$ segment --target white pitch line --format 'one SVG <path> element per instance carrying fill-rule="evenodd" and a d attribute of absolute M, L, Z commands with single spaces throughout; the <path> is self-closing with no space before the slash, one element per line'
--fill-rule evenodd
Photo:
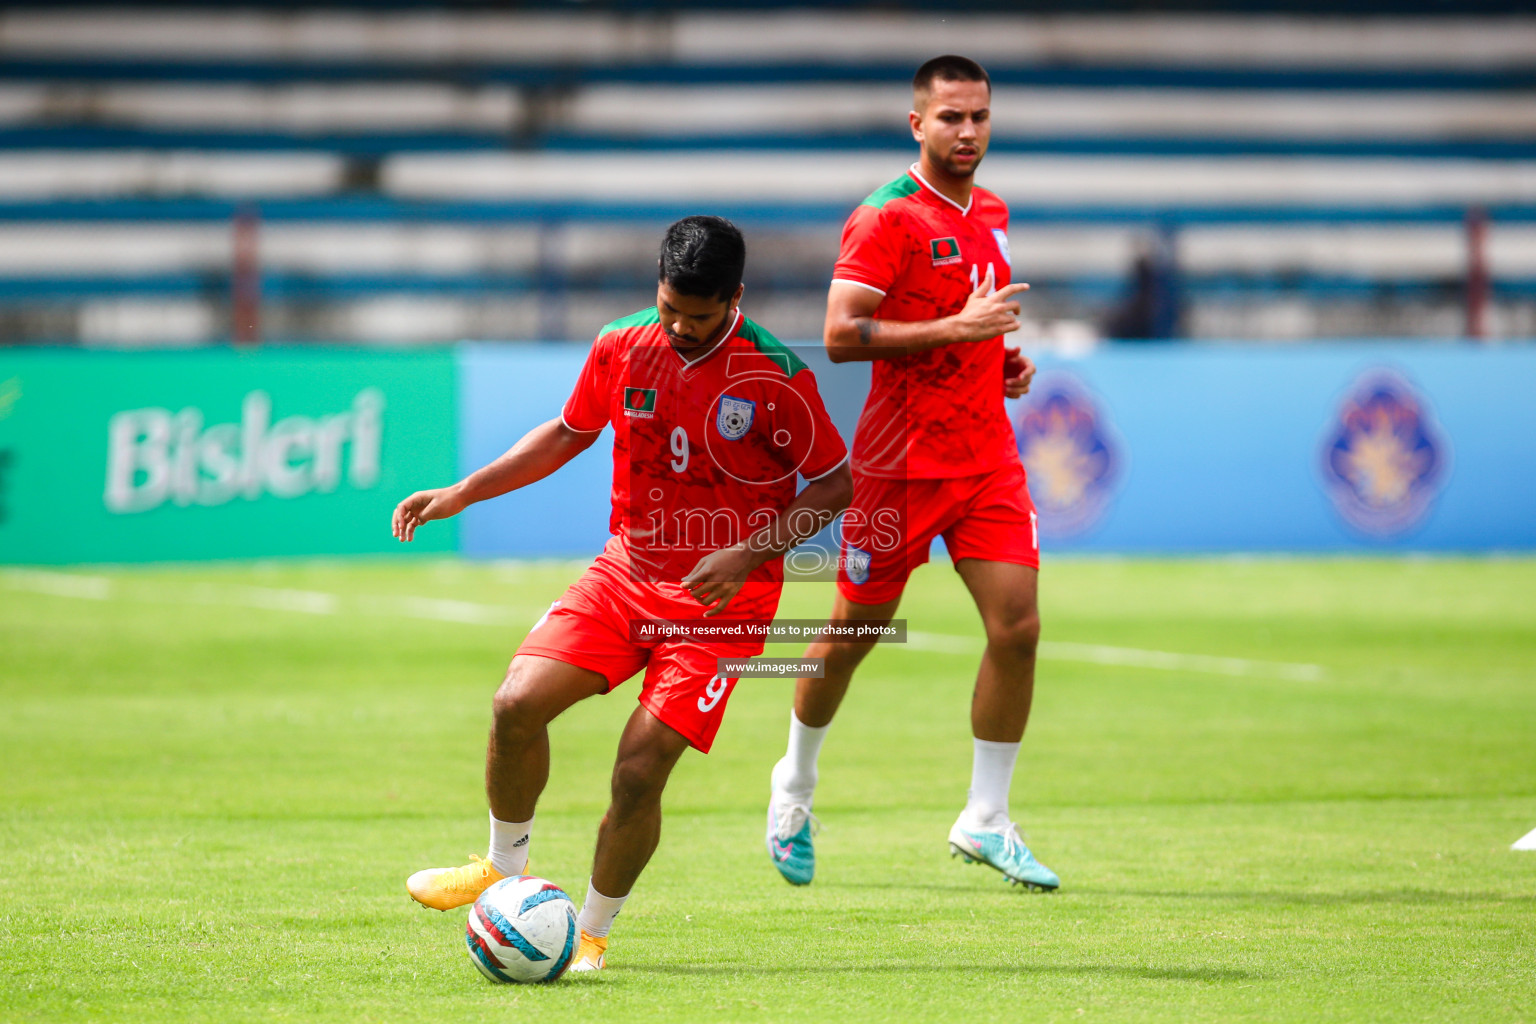
<path fill-rule="evenodd" d="M 162 603 L 244 607 L 316 615 L 333 615 L 343 610 L 343 596 L 328 592 L 219 583 L 198 583 L 170 596 L 160 589 L 147 599 Z M 416 596 L 359 598 L 352 607 L 368 613 L 475 625 L 502 626 L 533 620 L 539 612 L 507 606 Z M 7 588 L 68 598 L 108 600 L 114 596 L 112 581 L 105 577 L 46 571 L 6 570 L 0 576 Z"/>
<path fill-rule="evenodd" d="M 1050 659 L 1083 661 L 1101 664 L 1193 671 L 1233 676 L 1264 676 L 1308 682 L 1321 680 L 1325 673 L 1323 667 L 1315 664 L 1279 662 L 1075 643 L 1046 641 L 1040 644 L 1040 656 Z"/>
<path fill-rule="evenodd" d="M 0 575 L 8 589 L 18 590 L 52 596 L 96 600 L 109 600 L 112 595 L 111 581 L 106 577 L 82 575 L 61 572 L 24 570 L 6 570 Z"/>
<path fill-rule="evenodd" d="M 981 640 L 971 637 L 931 633 L 908 630 L 906 636 L 906 646 L 913 649 L 943 653 L 965 654 L 981 652 L 986 645 Z"/>
<path fill-rule="evenodd" d="M 451 599 L 440 599 L 415 596 L 397 598 L 381 599 L 365 602 L 365 606 L 374 611 L 404 615 L 408 617 L 475 625 L 502 626 L 526 620 L 515 608 Z"/>
<path fill-rule="evenodd" d="M 1326 675 L 1322 665 L 1278 662 L 1058 641 L 1041 641 L 1037 653 L 1041 659 L 1085 662 L 1099 664 L 1177 671 L 1190 671 L 1242 677 L 1260 676 L 1310 682 L 1320 680 Z M 977 653 L 984 649 L 984 642 L 977 638 L 909 631 L 907 635 L 908 646 L 915 649 L 945 653 Z"/>
<path fill-rule="evenodd" d="M 187 592 L 192 604 L 231 605 L 318 615 L 331 615 L 337 612 L 339 605 L 338 596 L 326 592 L 229 584 L 199 584 Z"/>
<path fill-rule="evenodd" d="M 1238 677 L 1266 677 L 1309 682 L 1319 681 L 1326 675 L 1322 665 L 1278 662 L 1059 641 L 1042 641 L 1038 648 L 1039 658 L 1174 671 L 1190 671 Z M 530 618 L 529 612 L 508 606 L 409 595 L 360 599 L 356 607 L 371 613 L 484 626 L 512 626 Z M 342 609 L 342 597 L 326 592 L 229 584 L 199 584 L 186 592 L 189 603 L 232 605 L 319 615 L 335 614 Z M 105 577 L 46 571 L 6 570 L 0 576 L 9 588 L 56 596 L 107 601 L 113 596 L 112 581 Z M 979 638 L 908 630 L 908 649 L 953 654 L 977 654 L 986 646 Z M 1536 846 L 1536 832 L 1522 840 Z"/>
<path fill-rule="evenodd" d="M 1517 851 L 1536 851 L 1536 830 L 1533 830 L 1511 845 L 1511 849 Z"/>

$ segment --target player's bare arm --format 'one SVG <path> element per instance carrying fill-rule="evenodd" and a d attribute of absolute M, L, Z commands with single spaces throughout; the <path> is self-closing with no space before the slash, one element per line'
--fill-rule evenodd
<path fill-rule="evenodd" d="M 411 541 L 417 528 L 425 522 L 452 517 L 472 503 L 496 497 L 540 480 L 554 472 L 594 442 L 601 431 L 581 432 L 569 428 L 560 417 L 532 429 L 507 452 L 491 463 L 451 486 L 415 492 L 397 505 L 392 516 L 392 536 L 403 542 Z"/>
<path fill-rule="evenodd" d="M 968 297 L 962 309 L 951 316 L 927 321 L 907 322 L 873 318 L 884 297 L 880 292 L 846 281 L 834 281 L 829 291 L 824 343 L 832 362 L 867 361 L 893 358 L 945 345 L 984 340 L 1018 330 L 1021 304 L 1012 297 L 1028 289 L 1028 283 L 1015 283 L 995 290 L 994 276 L 990 270 Z"/>
<path fill-rule="evenodd" d="M 852 497 L 852 478 L 849 464 L 845 461 L 833 471 L 809 483 L 776 519 L 740 543 L 711 553 L 702 558 L 681 582 L 685 588 L 706 607 L 705 616 L 715 616 L 726 608 L 754 569 L 786 552 L 819 531 L 848 506 Z"/>

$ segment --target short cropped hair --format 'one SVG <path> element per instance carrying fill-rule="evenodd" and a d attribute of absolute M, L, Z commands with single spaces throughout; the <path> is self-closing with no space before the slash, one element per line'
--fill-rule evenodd
<path fill-rule="evenodd" d="M 920 99 L 919 106 L 925 105 L 935 80 L 979 82 L 985 83 L 990 91 L 990 79 L 984 68 L 972 59 L 957 55 L 943 55 L 928 60 L 917 69 L 913 79 L 914 96 Z"/>
<path fill-rule="evenodd" d="M 728 220 L 714 216 L 697 215 L 680 219 L 668 228 L 660 248 L 660 279 L 681 294 L 700 298 L 730 299 L 741 285 L 746 253 L 744 239 L 739 229 Z"/>

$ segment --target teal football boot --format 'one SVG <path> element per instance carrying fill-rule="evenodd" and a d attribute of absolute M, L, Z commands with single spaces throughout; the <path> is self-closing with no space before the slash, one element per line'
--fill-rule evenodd
<path fill-rule="evenodd" d="M 782 794 L 772 793 L 767 818 L 766 846 L 773 864 L 786 881 L 796 886 L 809 884 L 814 877 L 815 859 L 812 837 L 819 828 L 819 822 L 806 805 L 782 801 Z"/>
<path fill-rule="evenodd" d="M 982 863 L 1001 872 L 1010 885 L 1022 885 L 1027 889 L 1042 891 L 1053 891 L 1059 888 L 1060 880 L 1056 874 L 1037 860 L 1022 840 L 1015 823 L 1010 822 L 1004 829 L 969 830 L 963 827 L 958 819 L 950 831 L 948 840 L 953 856 L 960 856 L 968 863 Z"/>

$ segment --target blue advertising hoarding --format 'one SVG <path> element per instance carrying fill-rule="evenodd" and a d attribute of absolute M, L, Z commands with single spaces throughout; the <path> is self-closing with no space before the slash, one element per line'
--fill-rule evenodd
<path fill-rule="evenodd" d="M 1076 360 L 1043 355 L 1032 395 L 1009 405 L 1040 513 L 1044 551 L 1118 553 L 1482 551 L 1536 548 L 1536 346 L 1479 347 L 1445 343 L 1340 342 L 1267 346 L 1240 344 L 1105 345 Z M 477 557 L 579 557 L 594 554 L 606 539 L 612 441 L 608 432 L 562 471 L 526 490 L 467 510 L 461 526 L 460 551 Z M 584 346 L 469 345 L 459 350 L 460 470 L 467 473 L 503 453 L 528 429 L 558 414 L 585 357 Z M 847 437 L 869 372 L 865 365 L 822 362 L 812 364 L 835 419 Z"/>
<path fill-rule="evenodd" d="M 1477 346 L 1454 343 L 1341 342 L 1266 346 L 1251 344 L 1102 345 L 1080 358 L 1039 355 L 1040 372 L 1030 396 L 1008 404 L 1039 515 L 1043 552 L 1155 554 L 1245 552 L 1536 551 L 1536 345 Z M 535 425 L 557 416 L 586 356 L 586 345 L 483 344 L 446 352 L 384 355 L 327 350 L 134 354 L 12 353 L 0 365 L 0 562 L 35 564 L 397 552 L 385 526 L 389 507 L 412 489 L 443 485 L 495 459 Z M 432 547 L 478 557 L 591 557 L 608 537 L 612 433 L 605 431 L 593 446 L 547 480 L 467 510 L 454 526 L 422 535 Z M 812 369 L 835 423 L 850 438 L 869 379 L 869 364 L 830 365 L 816 344 L 795 347 Z"/>
<path fill-rule="evenodd" d="M 1043 357 L 1036 387 L 1011 410 L 1040 514 L 1044 548 L 1094 552 L 1471 551 L 1532 549 L 1536 538 L 1536 348 L 1355 342 L 1277 346 L 1106 346 L 1077 361 Z"/>
<path fill-rule="evenodd" d="M 460 551 L 479 557 L 594 557 L 608 537 L 612 464 L 612 431 L 606 429 L 592 446 L 548 478 L 522 490 L 466 509 L 460 516 Z M 560 344 L 469 344 L 459 348 L 459 472 L 462 477 L 499 457 L 530 429 L 557 416 L 576 379 L 586 354 L 585 347 Z"/>

